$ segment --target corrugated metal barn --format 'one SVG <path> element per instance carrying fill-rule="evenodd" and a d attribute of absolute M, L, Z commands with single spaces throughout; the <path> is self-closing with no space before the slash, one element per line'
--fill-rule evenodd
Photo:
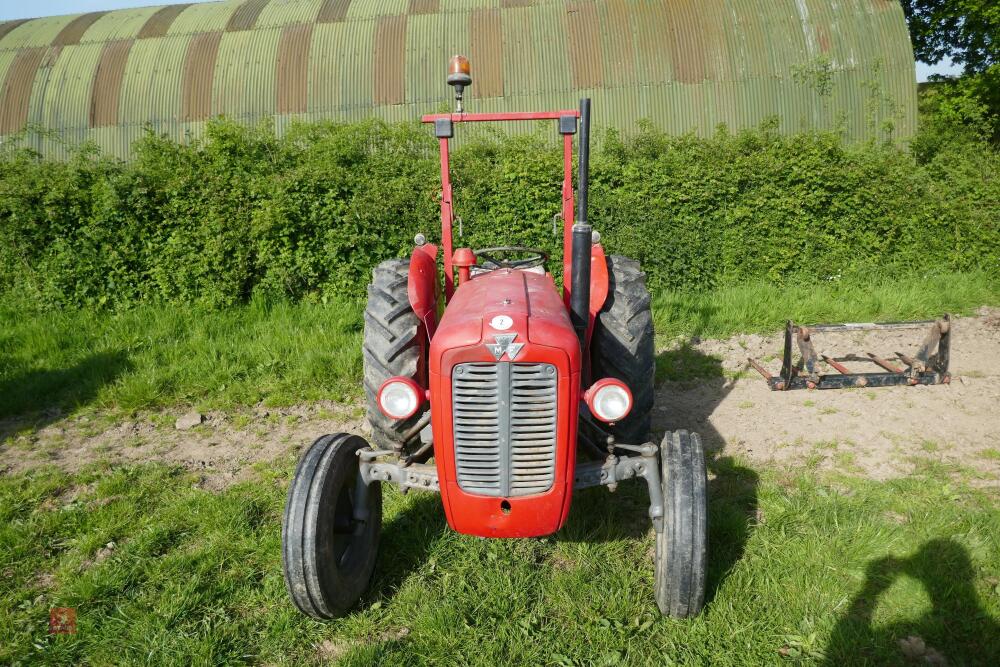
<path fill-rule="evenodd" d="M 735 129 L 755 125 L 768 116 L 779 115 L 783 132 L 844 123 L 852 140 L 871 137 L 886 120 L 892 120 L 897 138 L 911 135 L 916 125 L 916 88 L 911 45 L 901 8 L 895 0 L 412 0 L 232 0 L 227 2 L 153 7 L 0 23 L 0 135 L 18 132 L 28 124 L 54 130 L 70 143 L 88 139 L 123 157 L 146 124 L 177 139 L 199 134 L 206 120 L 219 114 L 248 123 L 273 117 L 279 129 L 293 119 L 413 119 L 423 112 L 447 109 L 451 93 L 443 81 L 448 57 L 456 52 L 470 55 L 475 82 L 467 97 L 470 111 L 529 110 L 571 106 L 584 94 L 594 98 L 596 124 L 630 130 L 643 117 L 669 131 L 710 133 L 721 122 Z M 58 143 L 39 138 L 30 140 L 44 153 L 59 154 Z"/>

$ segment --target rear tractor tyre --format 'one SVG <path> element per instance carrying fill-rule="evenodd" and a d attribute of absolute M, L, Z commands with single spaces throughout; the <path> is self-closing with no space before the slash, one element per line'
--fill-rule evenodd
<path fill-rule="evenodd" d="M 654 336 L 651 309 L 651 300 L 639 262 L 622 256 L 610 255 L 607 259 L 609 282 L 608 296 L 596 319 L 591 345 L 592 376 L 594 380 L 607 377 L 617 378 L 628 386 L 633 396 L 633 405 L 630 413 L 624 420 L 608 428 L 618 441 L 627 444 L 639 444 L 649 441 L 650 421 L 654 400 L 655 360 Z"/>
<path fill-rule="evenodd" d="M 400 450 L 406 446 L 402 436 L 419 421 L 424 410 L 420 410 L 407 420 L 393 420 L 382 413 L 378 405 L 377 393 L 382 384 L 391 377 L 402 376 L 421 382 L 420 374 L 424 371 L 423 351 L 424 327 L 412 309 L 407 292 L 409 259 L 392 259 L 381 263 L 373 270 L 373 281 L 368 287 L 368 298 L 364 316 L 363 357 L 364 386 L 368 407 L 367 414 L 372 430 L 371 437 L 379 448 Z"/>
<path fill-rule="evenodd" d="M 680 618 L 692 617 L 699 614 L 704 604 L 707 558 L 707 541 L 708 521 L 706 464 L 699 434 L 681 430 L 665 434 L 661 447 L 661 479 L 664 508 L 662 529 L 656 533 L 654 565 L 655 571 L 655 593 L 657 604 L 664 615 Z"/>
<path fill-rule="evenodd" d="M 318 619 L 336 618 L 347 612 L 367 590 L 375 566 L 381 529 L 382 499 L 380 483 L 374 481 L 365 488 L 360 476 L 358 451 L 368 448 L 368 443 L 359 436 L 341 433 L 318 438 L 300 460 L 289 488 L 282 524 L 282 558 L 286 587 L 296 607 L 305 614 Z"/>

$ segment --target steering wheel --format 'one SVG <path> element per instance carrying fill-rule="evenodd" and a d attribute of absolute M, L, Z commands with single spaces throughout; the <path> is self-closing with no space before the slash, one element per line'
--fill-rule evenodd
<path fill-rule="evenodd" d="M 498 247 L 479 249 L 473 251 L 483 268 L 490 270 L 506 268 L 511 269 L 528 269 L 543 266 L 549 257 L 549 253 L 541 249 L 518 246 L 503 246 Z M 501 254 L 516 254 L 529 256 L 516 259 L 500 259 L 495 256 Z"/>

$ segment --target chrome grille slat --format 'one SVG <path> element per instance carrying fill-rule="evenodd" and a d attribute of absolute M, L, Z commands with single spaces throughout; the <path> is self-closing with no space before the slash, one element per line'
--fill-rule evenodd
<path fill-rule="evenodd" d="M 455 366 L 452 376 L 454 441 L 458 482 L 461 488 L 482 495 L 514 497 L 547 491 L 553 485 L 556 447 L 557 376 L 555 367 L 550 364 L 501 362 L 497 363 L 468 363 Z"/>
<path fill-rule="evenodd" d="M 499 386 L 497 370 L 492 364 L 463 364 L 461 373 L 453 372 L 453 421 L 457 477 L 461 488 L 471 492 L 487 495 L 501 495 L 500 460 L 500 435 Z"/>

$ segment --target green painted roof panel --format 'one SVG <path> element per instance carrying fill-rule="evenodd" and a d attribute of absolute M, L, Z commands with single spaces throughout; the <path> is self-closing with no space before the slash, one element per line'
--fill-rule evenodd
<path fill-rule="evenodd" d="M 120 115 L 130 126 L 142 125 L 147 122 L 159 125 L 179 122 L 182 110 L 181 97 L 177 93 L 181 85 L 187 50 L 191 38 L 183 36 L 171 36 L 160 39 L 150 39 L 138 40 L 133 46 L 124 75 Z"/>
<path fill-rule="evenodd" d="M 364 20 L 372 17 L 401 15 L 407 13 L 410 0 L 352 0 L 349 7 L 346 15 L 348 19 L 360 19 Z"/>
<path fill-rule="evenodd" d="M 261 12 L 256 21 L 256 28 L 281 27 L 298 23 L 312 23 L 316 21 L 323 0 L 305 0 L 292 2 L 270 2 Z"/>
<path fill-rule="evenodd" d="M 260 30 L 223 33 L 215 68 L 212 107 L 213 113 L 223 113 L 232 118 L 251 122 L 266 115 L 275 108 L 276 57 L 280 31 L 273 28 Z"/>
<path fill-rule="evenodd" d="M 900 138 L 912 135 L 916 122 L 916 91 L 912 50 L 900 7 L 885 0 L 555 0 L 232 0 L 163 11 L 163 6 L 32 20 L 0 30 L 0 77 L 23 49 L 46 49 L 32 80 L 19 71 L 9 124 L 18 123 L 25 103 L 30 106 L 26 117 L 74 139 L 93 138 L 123 157 L 146 123 L 177 138 L 202 131 L 204 115 L 222 114 L 248 122 L 271 117 L 283 128 L 290 117 L 356 120 L 372 116 L 401 121 L 449 106 L 452 92 L 443 84 L 447 58 L 457 52 L 473 55 L 474 84 L 467 94 L 468 108 L 483 111 L 522 110 L 574 106 L 581 95 L 594 97 L 597 122 L 630 130 L 642 117 L 669 131 L 710 133 L 721 122 L 739 129 L 778 114 L 783 131 L 832 127 L 842 118 L 851 139 L 874 137 L 889 120 Z M 130 39 L 117 109 L 118 126 L 90 129 L 97 65 L 107 43 Z M 802 74 L 828 68 L 829 91 L 821 91 Z M 20 68 L 36 66 L 42 52 L 35 51 Z M 102 99 L 101 114 L 113 114 L 115 104 Z"/>
<path fill-rule="evenodd" d="M 81 39 L 81 43 L 102 42 L 131 38 L 135 38 L 142 27 L 160 7 L 143 7 L 141 8 L 129 9 L 106 14 L 92 24 L 86 31 Z"/>
<path fill-rule="evenodd" d="M 167 35 L 192 35 L 190 34 L 224 30 L 232 15 L 242 2 L 228 2 L 193 4 L 182 12 L 173 22 Z"/>
<path fill-rule="evenodd" d="M 16 49 L 45 46 L 49 46 L 60 32 L 73 20 L 74 16 L 60 16 L 47 18 L 33 19 L 14 29 L 0 41 L 0 49 Z"/>

